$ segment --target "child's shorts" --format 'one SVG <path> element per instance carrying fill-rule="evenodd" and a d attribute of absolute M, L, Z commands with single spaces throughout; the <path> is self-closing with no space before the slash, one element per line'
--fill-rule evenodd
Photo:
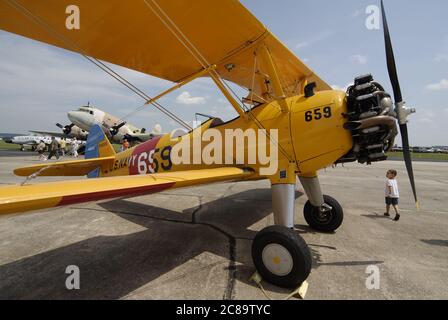
<path fill-rule="evenodd" d="M 399 203 L 399 199 L 397 198 L 393 198 L 387 197 L 385 198 L 386 202 L 386 205 L 398 205 Z"/>

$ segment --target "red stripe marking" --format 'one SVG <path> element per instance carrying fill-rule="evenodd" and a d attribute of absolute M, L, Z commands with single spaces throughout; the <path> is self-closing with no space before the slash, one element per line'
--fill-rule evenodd
<path fill-rule="evenodd" d="M 136 146 L 132 153 L 132 155 L 129 167 L 129 175 L 137 175 L 139 174 L 138 165 L 138 160 L 140 156 L 142 153 L 146 153 L 146 159 L 149 154 L 152 150 L 156 149 L 157 145 L 161 138 L 162 137 L 156 137 L 144 143 L 140 144 Z"/>
<path fill-rule="evenodd" d="M 159 192 L 170 188 L 176 183 L 168 183 L 157 185 L 151 185 L 147 186 L 130 188 L 122 189 L 107 191 L 103 191 L 84 194 L 75 195 L 67 196 L 62 197 L 62 199 L 59 204 L 59 206 L 69 205 L 74 204 L 100 200 L 120 197 L 127 196 L 136 196 L 149 194 Z"/>

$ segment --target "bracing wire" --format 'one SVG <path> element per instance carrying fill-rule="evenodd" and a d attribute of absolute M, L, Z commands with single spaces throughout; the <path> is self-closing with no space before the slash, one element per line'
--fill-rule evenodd
<path fill-rule="evenodd" d="M 186 36 L 175 23 L 154 0 L 143 0 L 146 5 L 186 49 L 198 62 L 203 68 L 207 68 L 210 64 L 207 60 L 195 46 Z M 260 129 L 264 129 L 266 136 L 279 147 L 279 149 L 285 157 L 292 161 L 292 158 L 280 144 L 280 143 L 273 138 L 268 132 L 261 122 L 257 118 L 249 109 L 248 115 L 255 123 Z M 244 103 L 240 99 L 229 85 L 224 81 L 222 81 L 223 83 L 234 96 L 239 101 L 242 103 L 242 109 L 246 111 L 248 110 Z M 217 79 L 221 79 L 219 73 L 214 69 L 212 72 Z M 147 2 L 149 1 L 154 5 L 152 6 Z"/>
<path fill-rule="evenodd" d="M 60 40 L 69 48 L 80 53 L 82 56 L 112 77 L 129 89 L 141 98 L 145 100 L 145 104 L 137 109 L 136 112 L 140 111 L 149 103 L 164 114 L 182 126 L 190 130 L 192 129 L 188 124 L 159 103 L 154 101 L 150 102 L 153 99 L 145 93 L 126 79 L 113 70 L 101 61 L 95 58 L 93 58 L 84 53 L 82 49 L 75 43 L 67 39 L 56 31 L 42 19 L 31 12 L 25 7 L 13 0 L 6 0 L 8 4 L 29 19 L 42 27 L 48 32 Z"/>

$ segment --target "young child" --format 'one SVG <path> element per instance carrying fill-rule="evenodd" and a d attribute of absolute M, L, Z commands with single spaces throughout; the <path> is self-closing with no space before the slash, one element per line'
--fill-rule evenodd
<path fill-rule="evenodd" d="M 385 191 L 386 201 L 386 212 L 384 215 L 388 217 L 390 216 L 390 206 L 392 205 L 395 211 L 396 215 L 394 219 L 394 221 L 399 221 L 400 217 L 398 205 L 399 201 L 399 193 L 398 184 L 396 179 L 397 175 L 397 171 L 395 170 L 389 170 L 386 175 L 387 178 Z"/>

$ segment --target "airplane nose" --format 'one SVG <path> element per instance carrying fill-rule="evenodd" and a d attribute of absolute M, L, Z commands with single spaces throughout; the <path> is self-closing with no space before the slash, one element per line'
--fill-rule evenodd
<path fill-rule="evenodd" d="M 92 120 L 90 115 L 85 113 L 86 112 L 70 111 L 72 112 L 68 112 L 68 117 L 71 122 L 76 125 L 86 130 L 86 129 L 91 127 L 92 125 Z"/>
<path fill-rule="evenodd" d="M 70 111 L 72 112 L 68 112 L 68 116 L 69 120 L 73 123 L 76 118 L 77 118 L 76 113 L 78 112 L 76 112 Z"/>

